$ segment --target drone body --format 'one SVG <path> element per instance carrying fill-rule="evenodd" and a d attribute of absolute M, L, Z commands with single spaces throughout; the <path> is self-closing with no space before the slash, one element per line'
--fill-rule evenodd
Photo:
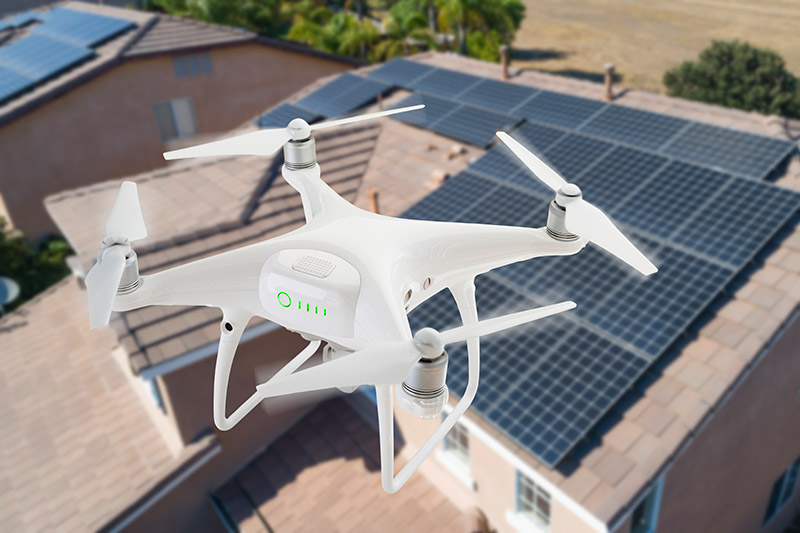
<path fill-rule="evenodd" d="M 470 405 L 477 389 L 479 369 L 479 337 L 573 308 L 576 304 L 568 302 L 478 322 L 473 278 L 494 268 L 536 257 L 575 254 L 591 240 L 648 275 L 656 270 L 601 212 L 581 199 L 580 190 L 557 175 L 510 137 L 497 134 L 544 181 L 558 192 L 545 229 L 399 219 L 364 211 L 344 200 L 321 179 L 311 130 L 421 108 L 417 106 L 310 126 L 296 119 L 286 129 L 266 130 L 165 154 L 165 158 L 250 154 L 270 155 L 284 145 L 283 178 L 301 194 L 307 224 L 278 237 L 140 278 L 130 241 L 146 236 L 134 184 L 125 182 L 111 215 L 97 264 L 87 276 L 92 327 L 107 324 L 111 310 L 124 311 L 148 305 L 190 305 L 218 307 L 224 312 L 214 380 L 214 422 L 221 431 L 231 428 L 266 397 L 337 387 L 347 391 L 364 384 L 376 385 L 381 449 L 383 489 L 396 493 Z M 226 406 L 228 379 L 235 351 L 247 323 L 254 315 L 268 319 L 302 335 L 310 344 L 264 384 L 258 385 L 252 396 L 228 416 Z M 448 396 L 444 382 L 447 364 L 446 344 L 467 341 L 470 380 L 457 405 L 398 475 L 394 475 L 393 411 L 392 390 L 395 385 L 400 406 L 426 419 L 440 415 Z M 440 333 L 427 328 L 412 336 L 406 313 L 445 288 L 453 292 L 464 326 Z M 327 346 L 323 364 L 297 371 L 324 342 Z"/>

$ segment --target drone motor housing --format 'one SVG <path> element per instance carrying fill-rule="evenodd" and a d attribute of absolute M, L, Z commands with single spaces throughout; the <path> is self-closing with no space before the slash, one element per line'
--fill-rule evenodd
<path fill-rule="evenodd" d="M 261 304 L 269 314 L 279 319 L 285 327 L 298 332 L 313 333 L 317 336 L 333 336 L 341 338 L 353 338 L 357 304 L 361 286 L 361 277 L 357 269 L 340 257 L 324 251 L 307 249 L 286 249 L 275 253 L 268 258 L 262 268 L 259 281 L 259 296 Z"/>

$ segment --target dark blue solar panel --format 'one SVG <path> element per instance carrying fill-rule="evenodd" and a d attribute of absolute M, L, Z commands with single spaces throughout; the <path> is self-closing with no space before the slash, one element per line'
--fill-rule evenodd
<path fill-rule="evenodd" d="M 27 11 L 5 18 L 2 22 L 8 26 L 17 28 L 25 26 L 37 20 L 40 20 L 41 14 L 37 12 L 33 11 Z"/>
<path fill-rule="evenodd" d="M 623 146 L 617 146 L 600 158 L 588 169 L 575 179 L 575 183 L 580 187 L 585 198 L 594 204 L 610 213 L 632 192 L 650 180 L 651 176 L 667 163 L 668 158 L 655 154 Z"/>
<path fill-rule="evenodd" d="M 571 133 L 556 142 L 544 150 L 545 160 L 565 178 L 569 181 L 574 181 L 576 177 L 589 168 L 614 146 L 610 143 L 594 138 L 578 134 Z"/>
<path fill-rule="evenodd" d="M 477 146 L 485 146 L 495 139 L 495 132 L 503 130 L 509 130 L 521 120 L 520 118 L 464 104 L 428 127 L 434 131 Z"/>
<path fill-rule="evenodd" d="M 132 21 L 110 17 L 58 7 L 46 12 L 41 15 L 42 24 L 35 27 L 33 31 L 38 34 L 46 36 L 78 46 L 89 47 L 94 47 L 136 26 Z"/>
<path fill-rule="evenodd" d="M 540 91 L 530 87 L 510 83 L 487 79 L 483 79 L 466 91 L 458 95 L 456 99 L 463 102 L 507 113 L 532 96 Z"/>
<path fill-rule="evenodd" d="M 0 65 L 17 73 L 38 82 L 56 75 L 64 70 L 91 57 L 95 54 L 90 50 L 50 39 L 36 34 L 27 36 L 4 47 L 0 48 Z"/>
<path fill-rule="evenodd" d="M 663 151 L 668 154 L 704 165 L 755 179 L 763 179 L 784 159 L 796 148 L 796 144 L 791 141 L 763 136 L 701 123 L 694 123 L 666 146 Z"/>
<path fill-rule="evenodd" d="M 469 75 L 454 71 L 442 69 L 437 69 L 407 85 L 408 88 L 440 96 L 451 98 L 464 91 L 481 81 L 480 77 Z"/>
<path fill-rule="evenodd" d="M 389 90 L 390 86 L 382 82 L 361 77 L 349 73 L 345 73 L 297 101 L 296 105 L 303 107 L 327 117 L 333 117 L 342 115 L 369 103 L 373 101 L 380 95 Z"/>
<path fill-rule="evenodd" d="M 23 91 L 31 87 L 35 82 L 29 78 L 28 78 L 6 68 L 0 67 L 0 103 L 11 98 Z"/>
<path fill-rule="evenodd" d="M 460 104 L 451 100 L 436 97 L 420 93 L 414 93 L 393 107 L 400 108 L 420 104 L 424 104 L 425 108 L 415 111 L 393 115 L 391 118 L 414 125 L 427 128 L 457 108 Z"/>
<path fill-rule="evenodd" d="M 580 131 L 600 136 L 606 138 L 653 150 L 657 150 L 682 129 L 689 125 L 689 121 L 679 118 L 617 105 L 609 105 L 586 123 L 580 127 Z"/>
<path fill-rule="evenodd" d="M 608 104 L 602 102 L 543 90 L 513 110 L 512 113 L 534 121 L 572 129 L 576 128 Z"/>
<path fill-rule="evenodd" d="M 368 77 L 373 78 L 403 87 L 407 86 L 418 78 L 425 75 L 434 70 L 434 67 L 429 66 L 419 62 L 396 58 L 374 70 L 369 73 Z"/>
<path fill-rule="evenodd" d="M 742 179 L 731 179 L 714 195 L 709 197 L 709 201 L 686 220 L 684 225 L 676 231 L 673 237 L 675 241 L 707 255 L 719 259 L 739 268 L 752 258 L 757 251 L 800 209 L 800 194 L 766 183 Z"/>
<path fill-rule="evenodd" d="M 256 124 L 262 128 L 277 128 L 287 126 L 290 121 L 296 118 L 301 118 L 310 124 L 320 118 L 320 114 L 290 103 L 282 103 L 257 119 Z"/>
<path fill-rule="evenodd" d="M 719 189 L 730 180 L 730 176 L 702 167 L 674 160 L 662 170 L 628 196 L 627 200 L 611 213 L 616 219 L 660 237 L 667 239 L 681 227 L 708 199 L 711 194 Z"/>
<path fill-rule="evenodd" d="M 481 177 L 469 170 L 465 170 L 451 178 L 404 213 L 403 218 L 443 221 L 454 221 L 457 216 L 486 195 L 496 184 Z"/>
<path fill-rule="evenodd" d="M 548 201 L 537 195 L 531 194 L 524 191 L 507 187 L 498 187 L 485 196 L 456 218 L 456 221 L 513 226 L 526 226 L 533 215 L 547 209 Z"/>

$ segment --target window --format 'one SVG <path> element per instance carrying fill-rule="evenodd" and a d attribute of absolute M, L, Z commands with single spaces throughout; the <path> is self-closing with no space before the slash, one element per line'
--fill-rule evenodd
<path fill-rule="evenodd" d="M 180 56 L 173 58 L 173 63 L 175 71 L 177 77 L 181 78 L 205 74 L 209 74 L 213 72 L 210 56 L 208 53 L 200 54 Z"/>
<path fill-rule="evenodd" d="M 548 529 L 550 521 L 550 494 L 540 487 L 532 480 L 517 471 L 517 513 L 532 522 L 541 529 Z"/>
<path fill-rule="evenodd" d="M 768 502 L 766 513 L 762 525 L 766 525 L 779 510 L 791 499 L 798 481 L 798 474 L 800 474 L 800 457 L 774 482 Z"/>
<path fill-rule="evenodd" d="M 637 506 L 633 511 L 631 533 L 655 533 L 660 503 L 663 484 L 663 477 L 656 482 L 647 495 Z"/>
<path fill-rule="evenodd" d="M 465 465 L 469 465 L 469 434 L 467 429 L 461 424 L 456 424 L 445 436 L 443 444 L 446 451 Z"/>
<path fill-rule="evenodd" d="M 183 98 L 162 102 L 158 102 L 153 105 L 153 109 L 157 126 L 159 131 L 162 142 L 184 137 L 192 136 L 197 133 L 197 127 L 195 115 L 191 98 Z"/>

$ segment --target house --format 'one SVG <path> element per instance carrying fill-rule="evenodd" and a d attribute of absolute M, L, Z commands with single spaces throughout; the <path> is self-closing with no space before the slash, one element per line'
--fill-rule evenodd
<path fill-rule="evenodd" d="M 497 531 L 783 531 L 798 511 L 799 360 L 800 235 L 796 226 L 800 181 L 797 147 L 788 142 L 800 124 L 629 90 L 613 104 L 602 104 L 602 86 L 536 72 L 516 72 L 504 83 L 498 66 L 447 54 L 428 53 L 320 81 L 260 117 L 261 126 L 285 124 L 286 113 L 325 117 L 421 99 L 429 105 L 423 118 L 409 116 L 325 132 L 316 139 L 324 180 L 347 198 L 366 209 L 370 190 L 379 190 L 379 210 L 388 215 L 540 225 L 548 200 L 491 139 L 496 127 L 505 127 L 537 149 L 622 222 L 637 241 L 654 255 L 662 271 L 645 281 L 628 274 L 592 247 L 560 263 L 543 259 L 477 279 L 480 316 L 557 301 L 567 293 L 579 303 L 575 316 L 542 321 L 519 332 L 482 342 L 482 384 L 474 405 L 406 486 L 393 496 L 382 495 L 377 476 L 374 406 L 367 389 L 319 405 L 265 405 L 228 432 L 211 432 L 211 376 L 221 313 L 201 308 L 148 308 L 115 315 L 106 331 L 87 332 L 85 297 L 75 280 L 68 280 L 0 322 L 0 342 L 14 355 L 3 382 L 16 384 L 12 396 L 30 398 L 1 415 L 12 445 L 3 481 L 16 489 L 2 519 L 17 526 L 68 517 L 31 511 L 62 478 L 93 495 L 110 483 L 121 493 L 96 496 L 89 528 L 121 529 L 226 527 L 245 531 L 298 530 L 321 523 L 340 531 L 415 529 L 458 530 L 475 508 Z M 135 176 L 150 236 L 136 246 L 143 274 L 284 233 L 304 222 L 298 195 L 279 177 L 280 154 L 273 159 L 242 157 L 187 161 Z M 66 457 L 85 455 L 86 444 L 68 436 L 91 433 L 134 431 L 157 459 L 132 489 L 99 476 L 73 479 L 79 472 L 53 468 Z M 92 263 L 118 180 L 48 197 L 46 207 L 87 268 Z M 302 346 L 300 340 L 265 321 L 252 322 L 234 363 L 230 401 L 236 404 Z M 76 376 L 88 371 L 83 397 L 113 391 L 131 422 L 110 409 L 111 400 L 88 402 L 109 414 L 73 421 L 68 385 L 47 387 L 49 396 L 39 401 L 22 386 L 65 375 L 58 365 L 47 366 L 54 353 L 74 354 L 83 345 L 93 366 L 74 367 Z M 727 161 L 708 163 L 716 154 L 681 138 L 696 127 L 742 151 L 759 145 L 761 156 L 729 170 Z M 395 409 L 400 465 L 419 448 L 436 425 Z M 449 327 L 453 308 L 443 292 L 410 313 L 412 327 Z M 702 240 L 674 243 L 676 223 L 674 212 L 692 221 L 718 205 L 719 219 L 705 220 L 713 248 Z M 669 203 L 668 212 L 641 201 L 617 205 L 609 191 L 622 191 L 627 199 L 674 167 L 679 186 L 654 189 L 652 201 Z M 452 349 L 448 381 L 453 404 L 467 380 L 463 350 Z M 120 437 L 109 435 L 94 457 L 129 465 Z M 661 129 L 621 130 L 606 114 L 623 113 L 625 125 L 657 120 Z M 18 443 L 35 441 L 51 418 L 59 419 L 44 450 Z M 733 191 L 740 200 L 759 199 L 752 212 L 727 201 Z M 344 85 L 361 97 L 336 107 Z M 715 186 L 713 194 L 684 195 L 685 188 Z M 669 150 L 653 146 L 657 135 L 669 136 Z M 48 467 L 29 474 L 30 465 L 49 459 Z M 716 242 L 730 230 L 737 239 Z"/>
<path fill-rule="evenodd" d="M 0 97 L 0 159 L 2 168 L 0 213 L 33 239 L 56 230 L 42 206 L 42 199 L 49 194 L 163 166 L 162 151 L 193 137 L 228 131 L 320 77 L 353 68 L 354 60 L 316 51 L 291 42 L 263 37 L 248 31 L 164 15 L 82 2 L 63 2 L 39 11 L 29 11 L 0 21 L 0 73 L 4 82 Z"/>

